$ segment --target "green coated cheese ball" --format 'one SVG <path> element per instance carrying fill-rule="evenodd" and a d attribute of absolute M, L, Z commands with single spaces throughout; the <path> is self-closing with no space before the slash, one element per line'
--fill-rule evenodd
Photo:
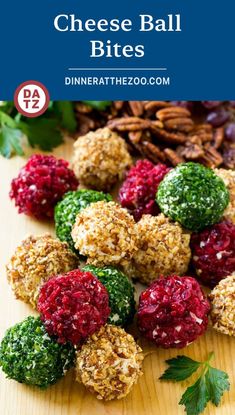
<path fill-rule="evenodd" d="M 120 271 L 113 267 L 108 266 L 101 268 L 96 267 L 92 265 L 86 265 L 83 269 L 84 271 L 88 271 L 97 277 L 106 288 L 108 292 L 109 296 L 109 305 L 111 309 L 111 313 L 108 319 L 108 323 L 113 324 L 119 326 L 124 326 L 128 323 L 132 322 L 135 312 L 134 288 L 127 276 Z"/>
<path fill-rule="evenodd" d="M 8 329 L 0 345 L 0 365 L 7 378 L 13 379 L 21 383 L 37 386 L 41 388 L 45 388 L 54 383 L 64 375 L 67 370 L 73 365 L 75 355 L 74 348 L 68 343 L 64 345 L 58 343 L 48 335 L 40 319 L 30 316 L 21 322 Z"/>
<path fill-rule="evenodd" d="M 180 164 L 166 175 L 158 187 L 158 191 L 156 196 L 156 200 L 162 212 L 173 220 L 178 222 L 184 227 L 193 231 L 198 231 L 219 221 L 223 213 L 229 202 L 229 193 L 223 181 L 209 168 L 197 163 L 190 162 Z"/>
<path fill-rule="evenodd" d="M 71 191 L 65 194 L 62 200 L 56 205 L 55 210 L 55 222 L 56 234 L 59 239 L 64 242 L 67 242 L 71 249 L 75 252 L 74 243 L 71 234 L 72 226 L 74 225 L 77 214 L 83 209 L 92 203 L 99 201 L 111 201 L 112 199 L 111 195 L 103 193 L 98 191 L 82 189 L 77 191 Z"/>

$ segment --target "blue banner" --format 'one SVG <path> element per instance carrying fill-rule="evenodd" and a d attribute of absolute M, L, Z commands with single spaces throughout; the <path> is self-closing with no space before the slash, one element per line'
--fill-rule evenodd
<path fill-rule="evenodd" d="M 108 2 L 104 0 L 85 2 L 59 0 L 35 2 L 24 0 L 18 2 L 4 2 L 1 6 L 0 26 L 1 36 L 0 94 L 0 100 L 12 100 L 16 89 L 20 83 L 30 80 L 41 82 L 48 89 L 51 100 L 106 99 L 143 100 L 147 99 L 196 100 L 230 100 L 235 98 L 234 65 L 234 25 L 235 5 L 233 1 L 204 0 L 126 1 Z"/>

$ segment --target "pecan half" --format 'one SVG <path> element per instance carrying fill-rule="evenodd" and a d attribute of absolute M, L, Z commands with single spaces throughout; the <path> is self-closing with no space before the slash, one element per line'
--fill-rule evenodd
<path fill-rule="evenodd" d="M 183 107 L 171 106 L 172 107 L 162 109 L 158 111 L 157 110 L 156 116 L 159 120 L 164 121 L 166 121 L 173 118 L 183 118 L 187 117 L 190 118 L 191 116 L 191 114 L 189 110 Z"/>
<path fill-rule="evenodd" d="M 196 160 L 204 155 L 204 151 L 201 145 L 190 141 L 188 141 L 185 146 L 180 146 L 178 149 L 179 154 L 184 157 L 188 160 Z"/>
<path fill-rule="evenodd" d="M 180 163 L 184 162 L 185 160 L 184 158 L 175 151 L 169 148 L 165 148 L 163 151 L 165 155 L 167 160 L 169 160 L 172 165 L 175 166 Z"/>
<path fill-rule="evenodd" d="M 212 126 L 209 124 L 201 124 L 197 125 L 194 125 L 194 127 L 192 131 L 189 134 L 190 141 L 194 138 L 200 138 L 200 140 L 203 144 L 204 143 L 212 141 L 213 137 L 213 133 Z"/>
<path fill-rule="evenodd" d="M 150 120 L 144 119 L 137 117 L 127 117 L 125 118 L 115 118 L 109 121 L 108 121 L 107 125 L 110 129 L 115 130 L 122 132 L 129 131 L 137 131 L 146 129 L 150 128 L 150 124 L 151 124 Z"/>
<path fill-rule="evenodd" d="M 188 137 L 184 134 L 179 132 L 172 133 L 174 132 L 170 132 L 164 129 L 161 129 L 155 126 L 153 122 L 152 124 L 151 122 L 150 129 L 154 136 L 156 136 L 159 140 L 172 144 L 181 144 L 186 142 L 187 138 Z"/>
<path fill-rule="evenodd" d="M 143 115 L 144 110 L 143 103 L 142 101 L 128 101 L 131 111 L 132 112 L 134 116 L 139 116 Z"/>
<path fill-rule="evenodd" d="M 140 151 L 142 154 L 153 162 L 155 163 L 164 162 L 166 158 L 164 154 L 159 147 L 154 144 L 147 141 L 143 141 L 140 145 Z"/>
<path fill-rule="evenodd" d="M 165 108 L 170 106 L 171 108 L 172 104 L 171 103 L 164 101 L 146 101 L 144 105 L 144 109 L 147 111 L 151 111 L 156 112 L 157 109 L 161 108 Z"/>
<path fill-rule="evenodd" d="M 164 125 L 166 129 L 171 130 L 175 130 L 180 132 L 187 133 L 193 130 L 194 124 L 193 120 L 190 118 L 185 117 L 182 117 L 178 118 L 174 118 L 164 121 Z"/>

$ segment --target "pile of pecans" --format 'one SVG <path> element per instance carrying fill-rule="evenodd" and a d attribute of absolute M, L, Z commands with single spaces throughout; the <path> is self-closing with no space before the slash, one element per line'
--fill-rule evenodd
<path fill-rule="evenodd" d="M 226 140 L 224 133 L 225 127 L 214 128 L 209 124 L 204 121 L 202 116 L 198 117 L 191 113 L 190 110 L 184 107 L 175 105 L 170 102 L 164 101 L 113 101 L 112 105 L 105 111 L 98 111 L 81 102 L 76 103 L 76 114 L 78 122 L 78 134 L 82 135 L 90 131 L 107 125 L 111 130 L 116 131 L 127 140 L 131 151 L 135 151 L 139 154 L 155 163 L 163 162 L 167 164 L 175 166 L 180 162 L 191 161 L 199 162 L 209 167 L 214 168 L 219 166 L 223 166 L 231 169 L 235 169 L 235 144 Z"/>

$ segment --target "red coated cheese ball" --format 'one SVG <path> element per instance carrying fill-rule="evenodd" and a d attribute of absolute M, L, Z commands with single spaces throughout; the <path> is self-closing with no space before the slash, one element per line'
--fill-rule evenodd
<path fill-rule="evenodd" d="M 208 228 L 199 233 L 192 234 L 191 243 L 193 264 L 197 274 L 201 281 L 206 285 L 213 287 L 218 284 L 220 280 L 235 272 L 235 226 L 232 222 L 224 221 Z"/>
<path fill-rule="evenodd" d="M 52 156 L 37 154 L 32 156 L 31 156 L 25 166 L 21 168 L 18 176 L 12 180 L 11 185 L 10 198 L 15 200 L 15 204 L 18 208 L 19 213 L 24 213 L 28 215 L 36 217 L 38 219 L 45 219 L 52 218 L 54 214 L 54 208 L 58 201 L 61 200 L 63 195 L 70 190 L 76 190 L 78 186 L 78 182 L 72 170 L 68 168 L 68 162 L 62 159 L 58 159 Z"/>
<path fill-rule="evenodd" d="M 119 192 L 119 197 L 122 207 L 127 208 L 133 215 L 137 222 L 144 214 L 158 215 L 159 209 L 156 203 L 155 199 L 158 186 L 164 177 L 170 170 L 165 164 L 159 164 L 155 165 L 147 160 L 139 160 L 130 170 Z"/>
<path fill-rule="evenodd" d="M 77 269 L 62 275 L 56 276 L 47 281 L 41 288 L 38 303 L 38 310 L 41 314 L 41 318 L 49 335 L 56 335 L 59 343 L 64 343 L 68 341 L 75 345 L 98 330 L 101 326 L 105 324 L 110 314 L 109 301 L 107 290 L 96 277 L 89 272 L 83 272 Z"/>
<path fill-rule="evenodd" d="M 173 275 L 165 278 L 161 278 L 152 283 L 151 286 L 141 293 L 138 311 L 138 325 L 139 329 L 146 338 L 156 343 L 156 345 L 165 348 L 181 348 L 186 346 L 196 339 L 205 332 L 208 322 L 208 315 L 210 308 L 209 302 L 195 279 L 187 276 L 181 277 Z"/>

